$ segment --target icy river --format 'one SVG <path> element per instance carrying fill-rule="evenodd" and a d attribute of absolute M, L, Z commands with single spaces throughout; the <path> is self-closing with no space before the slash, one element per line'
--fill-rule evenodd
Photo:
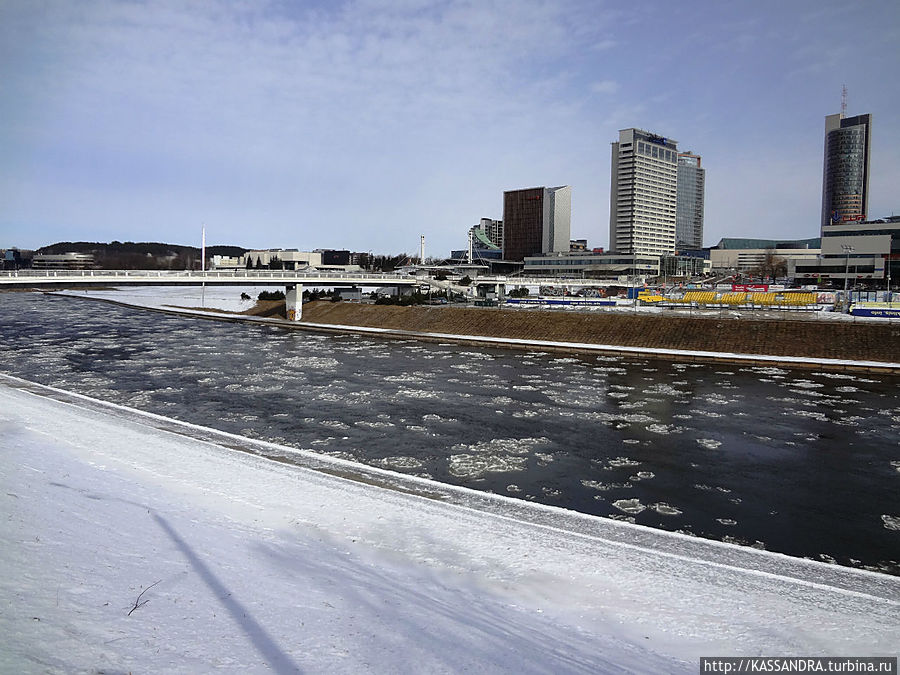
<path fill-rule="evenodd" d="M 585 357 L 302 332 L 165 315 L 76 299 L 25 293 L 0 294 L 0 372 L 206 426 L 450 483 L 654 527 L 900 575 L 900 377 L 769 368 L 671 363 L 662 360 Z"/>

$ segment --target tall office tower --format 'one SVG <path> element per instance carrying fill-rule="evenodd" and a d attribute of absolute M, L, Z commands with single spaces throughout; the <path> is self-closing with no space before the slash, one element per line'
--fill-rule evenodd
<path fill-rule="evenodd" d="M 612 143 L 612 161 L 610 203 L 610 253 L 658 255 L 675 252 L 677 185 L 677 142 L 643 130 L 632 128 L 619 131 L 619 141 Z"/>
<path fill-rule="evenodd" d="M 826 116 L 821 226 L 867 220 L 872 115 L 868 114 L 845 118 L 843 113 Z"/>
<path fill-rule="evenodd" d="M 503 256 L 505 260 L 522 261 L 525 257 L 542 253 L 569 251 L 571 212 L 571 186 L 561 186 L 552 188 L 541 187 L 504 192 L 503 233 Z"/>
<path fill-rule="evenodd" d="M 702 249 L 703 231 L 705 171 L 701 166 L 701 156 L 688 152 L 678 153 L 677 176 L 676 237 L 676 249 Z"/>

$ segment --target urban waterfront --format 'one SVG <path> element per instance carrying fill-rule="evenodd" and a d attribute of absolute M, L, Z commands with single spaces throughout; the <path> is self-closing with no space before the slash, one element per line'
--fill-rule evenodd
<path fill-rule="evenodd" d="M 190 319 L 69 298 L 26 293 L 0 294 L 1 371 L 26 379 L 207 426 L 446 482 L 576 510 L 817 559 L 900 574 L 900 378 L 894 376 L 665 362 L 661 360 L 584 357 L 314 333 Z"/>

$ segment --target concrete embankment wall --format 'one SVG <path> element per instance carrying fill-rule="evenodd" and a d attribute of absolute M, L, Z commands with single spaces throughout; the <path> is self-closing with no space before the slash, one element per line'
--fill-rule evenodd
<path fill-rule="evenodd" d="M 372 306 L 345 303 L 311 302 L 303 306 L 303 322 L 358 326 L 430 333 L 444 333 L 504 338 L 585 343 L 654 349 L 668 349 L 777 356 L 893 362 L 900 360 L 900 325 L 894 324 L 791 319 L 788 314 L 778 319 L 764 319 L 653 315 L 612 312 L 584 313 L 484 308 Z"/>

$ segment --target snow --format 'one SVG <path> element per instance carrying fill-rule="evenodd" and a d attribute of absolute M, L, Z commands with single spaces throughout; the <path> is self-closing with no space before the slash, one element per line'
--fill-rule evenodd
<path fill-rule="evenodd" d="M 288 448 L 279 449 L 297 464 L 267 460 L 252 453 L 277 447 L 0 375 L 0 499 L 4 505 L 0 528 L 0 635 L 0 672 L 517 672 L 696 672 L 700 655 L 870 655 L 895 653 L 900 633 L 900 579 L 693 538 L 451 486 Z"/>
<path fill-rule="evenodd" d="M 205 287 L 193 286 L 123 286 L 110 290 L 68 290 L 55 292 L 62 295 L 87 297 L 108 300 L 127 305 L 149 308 L 172 308 L 176 307 L 197 308 L 205 308 L 237 313 L 253 307 L 260 292 L 278 290 L 278 287 L 258 286 L 209 286 Z M 241 300 L 241 293 L 249 295 L 251 300 Z"/>

